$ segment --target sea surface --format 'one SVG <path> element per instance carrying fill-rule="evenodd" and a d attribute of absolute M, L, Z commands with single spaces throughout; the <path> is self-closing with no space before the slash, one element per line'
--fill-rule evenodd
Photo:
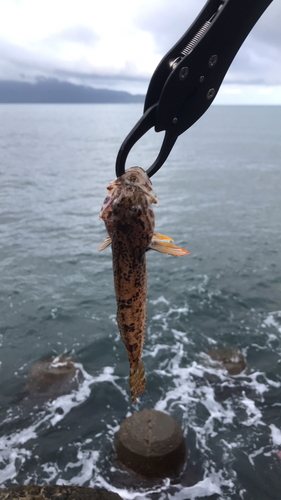
<path fill-rule="evenodd" d="M 152 179 L 154 191 L 159 196 L 159 206 L 155 208 L 156 231 L 172 237 L 177 245 L 187 248 L 191 255 L 179 258 L 148 252 L 147 331 L 143 357 L 147 381 L 145 392 L 134 406 L 130 399 L 128 359 L 117 327 L 110 247 L 100 253 L 97 249 L 107 235 L 99 215 L 108 183 L 115 178 L 115 160 L 120 144 L 142 113 L 141 105 L 25 105 L 0 105 L 0 450 L 0 483 L 2 487 L 31 483 L 100 486 L 119 493 L 123 499 L 180 500 L 191 499 L 272 500 L 281 498 L 281 147 L 281 107 L 236 107 L 214 106 L 189 130 L 179 138 L 167 162 Z M 129 473 L 116 461 L 114 440 L 122 420 L 145 407 L 163 411 L 176 419 L 182 427 L 188 452 L 188 462 L 178 480 L 145 481 Z M 72 358 L 76 368 L 76 383 L 64 389 L 37 392 L 29 381 L 36 364 L 53 357 L 58 365 L 61 355 Z M 148 168 L 157 155 L 162 136 L 152 131 L 134 149 L 126 165 Z M 240 375 L 230 375 L 223 365 L 217 365 L 208 355 L 209 350 L 228 347 L 243 354 L 248 366 Z"/>

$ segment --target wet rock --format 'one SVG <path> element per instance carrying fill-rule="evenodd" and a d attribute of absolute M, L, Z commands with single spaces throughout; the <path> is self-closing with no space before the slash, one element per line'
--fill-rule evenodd
<path fill-rule="evenodd" d="M 229 374 L 234 375 L 239 374 L 246 368 L 247 364 L 244 357 L 242 353 L 231 349 L 212 349 L 208 353 L 212 360 L 221 363 L 225 367 Z"/>
<path fill-rule="evenodd" d="M 124 421 L 121 425 L 115 441 L 115 446 L 118 458 L 124 465 L 137 473 L 150 478 L 174 477 L 178 476 L 185 460 L 185 447 L 182 430 L 178 423 L 171 417 L 162 412 L 153 410 L 146 409 L 136 413 Z"/>
<path fill-rule="evenodd" d="M 78 388 L 79 382 L 82 378 L 82 373 L 71 358 L 64 356 L 56 356 L 40 361 L 34 365 L 27 376 L 25 385 L 23 391 L 24 396 L 42 399 L 53 399 L 69 393 L 73 390 Z"/>
<path fill-rule="evenodd" d="M 118 494 L 102 489 L 73 486 L 67 486 L 47 485 L 43 486 L 33 485 L 29 485 L 25 486 L 19 486 L 9 489 L 0 489 L 0 500 L 14 500 L 18 499 L 27 500 L 122 500 Z"/>

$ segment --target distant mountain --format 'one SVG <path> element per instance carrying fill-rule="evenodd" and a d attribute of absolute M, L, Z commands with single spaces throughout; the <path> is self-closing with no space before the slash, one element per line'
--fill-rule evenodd
<path fill-rule="evenodd" d="M 144 95 L 133 95 L 124 91 L 116 91 L 105 89 L 98 89 L 87 86 L 78 85 L 53 79 L 42 79 L 34 83 L 4 80 L 0 81 L 0 103 L 135 103 L 144 101 Z"/>

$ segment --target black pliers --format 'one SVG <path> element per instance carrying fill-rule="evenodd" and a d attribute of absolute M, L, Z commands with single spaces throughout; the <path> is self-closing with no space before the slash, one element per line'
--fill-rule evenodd
<path fill-rule="evenodd" d="M 163 165 L 176 141 L 177 137 L 197 121 L 208 108 L 216 95 L 227 71 L 238 50 L 255 24 L 272 0 L 208 0 L 204 7 L 189 29 L 160 62 L 151 79 L 146 96 L 143 115 L 128 135 L 121 146 L 116 161 L 116 172 L 117 178 L 124 173 L 126 159 L 132 147 L 153 125 L 156 132 L 165 131 L 165 135 L 159 154 L 154 162 L 146 171 L 150 177 Z"/>

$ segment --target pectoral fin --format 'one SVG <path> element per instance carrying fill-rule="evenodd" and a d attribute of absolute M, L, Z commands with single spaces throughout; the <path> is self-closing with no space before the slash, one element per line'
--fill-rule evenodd
<path fill-rule="evenodd" d="M 167 236 L 163 235 L 159 233 L 154 233 L 152 240 L 148 248 L 168 255 L 181 256 L 183 256 L 189 254 L 187 250 L 177 246 L 171 243 L 174 240 Z"/>
<path fill-rule="evenodd" d="M 108 247 L 112 242 L 112 241 L 109 235 L 108 235 L 103 243 L 98 247 L 98 251 L 101 251 Z"/>

